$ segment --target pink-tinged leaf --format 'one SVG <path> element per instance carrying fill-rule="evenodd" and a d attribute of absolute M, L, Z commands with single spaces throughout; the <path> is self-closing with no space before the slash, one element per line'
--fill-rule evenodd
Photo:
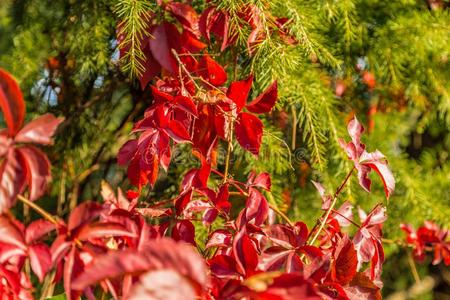
<path fill-rule="evenodd" d="M 247 110 L 251 112 L 259 114 L 266 113 L 270 112 L 274 106 L 278 96 L 277 91 L 277 81 L 274 81 L 266 90 L 255 99 L 246 106 Z"/>
<path fill-rule="evenodd" d="M 23 99 L 22 93 L 19 86 L 14 78 L 7 72 L 0 68 L 0 107 L 3 112 L 6 123 L 7 124 L 10 136 L 14 135 L 18 132 L 22 125 L 24 120 L 25 114 L 25 103 Z"/>
<path fill-rule="evenodd" d="M 4 156 L 8 151 L 8 149 L 12 146 L 13 142 L 13 139 L 9 137 L 6 129 L 2 129 L 4 130 L 0 130 L 0 158 Z"/>
<path fill-rule="evenodd" d="M 27 183 L 29 187 L 29 198 L 32 202 L 37 199 L 43 195 L 46 191 L 48 183 L 51 179 L 51 175 L 50 170 L 51 166 L 49 161 L 46 155 L 42 151 L 35 147 L 31 146 L 17 148 L 17 152 L 21 154 L 26 167 L 26 177 Z"/>
<path fill-rule="evenodd" d="M 30 264 L 33 271 L 38 277 L 40 282 L 43 282 L 44 278 L 47 273 L 52 267 L 52 263 L 50 250 L 48 246 L 42 243 L 38 243 L 40 244 L 35 244 L 30 246 L 28 250 L 30 260 Z"/>
<path fill-rule="evenodd" d="M 27 226 L 25 232 L 25 239 L 27 244 L 40 240 L 43 237 L 52 231 L 56 229 L 55 225 L 47 220 L 39 219 L 35 221 L 34 221 Z"/>
<path fill-rule="evenodd" d="M 161 73 L 161 66 L 155 59 L 148 49 L 147 51 L 144 52 L 145 56 L 145 61 L 143 61 L 144 72 L 139 76 L 139 80 L 140 84 L 142 90 L 144 90 L 149 82 L 156 76 Z"/>
<path fill-rule="evenodd" d="M 82 228 L 77 235 L 77 239 L 81 241 L 86 241 L 90 239 L 101 238 L 105 238 L 117 236 L 130 237 L 136 237 L 135 233 L 131 232 L 126 228 L 120 224 L 106 223 L 95 223 L 82 227 Z"/>
<path fill-rule="evenodd" d="M 235 278 L 239 276 L 236 269 L 236 262 L 234 258 L 230 256 L 221 254 L 214 256 L 212 259 L 208 260 L 208 264 L 212 273 L 216 276 L 220 278 Z"/>
<path fill-rule="evenodd" d="M 205 247 L 205 249 L 207 249 L 211 247 L 227 247 L 231 245 L 231 237 L 232 239 L 231 233 L 225 230 L 221 229 L 214 231 L 211 235 Z"/>
<path fill-rule="evenodd" d="M 253 172 L 249 175 L 249 179 L 247 180 L 247 184 L 248 186 L 257 187 L 270 191 L 271 187 L 271 180 L 270 176 L 271 175 L 266 172 L 261 173 L 257 175 Z"/>
<path fill-rule="evenodd" d="M 179 143 L 186 142 L 190 141 L 190 136 L 188 131 L 181 122 L 180 122 L 176 120 L 171 120 L 167 128 L 165 128 L 165 130 L 170 137 L 175 141 Z"/>
<path fill-rule="evenodd" d="M 182 220 L 177 222 L 172 231 L 172 238 L 177 241 L 183 241 L 192 245 L 196 246 L 195 237 L 195 228 L 193 224 L 188 220 Z"/>
<path fill-rule="evenodd" d="M 22 231 L 14 222 L 5 216 L 0 216 L 0 242 L 3 243 L 13 245 L 25 251 L 26 247 L 26 246 Z"/>
<path fill-rule="evenodd" d="M 169 103 L 173 102 L 174 98 L 173 96 L 167 93 L 162 91 L 155 86 L 152 85 L 150 88 L 151 88 L 152 94 L 154 98 L 156 104 L 162 104 Z"/>
<path fill-rule="evenodd" d="M 159 270 L 172 270 L 177 272 L 189 279 L 196 287 L 195 291 L 200 291 L 202 287 L 206 286 L 208 282 L 207 270 L 203 259 L 192 246 L 184 243 L 179 243 L 167 238 L 147 241 L 147 244 L 143 246 L 142 251 L 138 252 L 134 250 L 130 250 L 116 251 L 97 257 L 84 273 L 75 279 L 73 283 L 73 288 L 77 290 L 83 290 L 87 287 L 105 279 L 110 279 L 129 274 L 137 275 L 142 274 L 148 271 Z"/>
<path fill-rule="evenodd" d="M 130 294 L 126 299 L 133 300 L 140 300 L 144 299 L 153 300 L 180 300 L 178 299 L 194 300 L 199 299 L 195 288 L 188 279 L 175 270 L 158 270 L 148 272 L 142 275 L 138 284 L 134 285 Z"/>
<path fill-rule="evenodd" d="M 235 125 L 235 129 L 236 137 L 240 145 L 246 150 L 257 156 L 261 145 L 263 133 L 263 125 L 261 121 L 254 115 L 247 113 L 239 113 L 237 122 Z"/>
<path fill-rule="evenodd" d="M 135 139 L 127 141 L 121 148 L 120 148 L 117 159 L 118 159 L 118 164 L 121 165 L 125 165 L 130 162 L 136 153 L 137 149 L 138 143 L 136 139 Z"/>
<path fill-rule="evenodd" d="M 145 217 L 151 218 L 155 218 L 169 216 L 172 214 L 172 210 L 169 208 L 159 208 L 161 209 L 155 208 L 136 208 L 136 212 L 137 211 Z"/>
<path fill-rule="evenodd" d="M 344 288 L 347 295 L 350 299 L 373 300 L 381 300 L 382 298 L 380 288 L 375 285 L 367 276 L 362 273 L 358 272 L 348 286 Z"/>
<path fill-rule="evenodd" d="M 52 260 L 53 264 L 58 264 L 72 247 L 72 242 L 70 241 L 66 241 L 66 236 L 64 235 L 59 235 L 54 241 L 51 247 Z"/>
<path fill-rule="evenodd" d="M 318 300 L 322 299 L 315 290 L 314 283 L 306 279 L 298 273 L 288 274 L 289 273 L 280 274 L 276 272 L 272 273 L 265 273 L 254 275 L 243 283 L 250 289 L 247 295 L 250 299 L 255 300 Z"/>
<path fill-rule="evenodd" d="M 364 151 L 360 158 L 360 163 L 369 167 L 375 171 L 379 175 L 383 182 L 385 193 L 388 199 L 395 189 L 395 180 L 392 173 L 388 167 L 384 155 L 377 150 L 372 153 L 368 153 Z"/>
<path fill-rule="evenodd" d="M 246 217 L 248 221 L 255 219 L 255 225 L 259 226 L 266 220 L 268 215 L 269 209 L 268 203 L 264 196 L 257 190 L 251 187 L 249 194 L 246 204 Z"/>
<path fill-rule="evenodd" d="M 151 33 L 151 37 L 149 40 L 150 49 L 153 56 L 160 65 L 171 73 L 176 74 L 178 70 L 176 61 L 171 52 L 171 46 L 169 42 L 171 36 L 178 33 L 177 29 L 172 25 L 174 24 L 164 23 L 154 27 Z"/>
<path fill-rule="evenodd" d="M 191 53 L 196 53 L 204 49 L 207 45 L 200 41 L 195 35 L 190 32 L 186 30 L 184 30 L 181 36 L 181 42 L 183 46 L 184 49 Z M 188 59 L 185 55 L 182 60 L 181 58 L 180 58 L 186 66 L 187 70 L 194 70 L 195 68 L 195 64 L 193 59 L 192 59 L 188 62 L 186 62 Z"/>
<path fill-rule="evenodd" d="M 205 54 L 200 61 L 200 68 L 199 73 L 205 80 L 209 81 L 212 85 L 219 86 L 224 84 L 227 80 L 227 74 L 222 66 L 213 59 L 207 54 Z"/>
<path fill-rule="evenodd" d="M 28 143 L 35 143 L 43 145 L 50 145 L 54 143 L 52 138 L 57 128 L 61 122 L 63 122 L 64 118 L 57 118 L 51 114 L 45 114 L 34 120 L 25 125 L 17 134 L 15 138 L 15 142 Z"/>
<path fill-rule="evenodd" d="M 331 261 L 330 272 L 330 276 L 332 280 L 337 282 L 341 284 L 341 285 L 345 285 L 351 282 L 356 273 L 358 262 L 357 258 L 357 254 L 353 244 L 346 235 L 344 238 L 340 239 L 338 243 L 333 251 L 333 258 Z"/>
<path fill-rule="evenodd" d="M 26 166 L 25 166 L 21 156 L 15 150 L 10 150 L 7 154 L 3 161 L 0 165 L 0 213 L 6 212 L 9 208 L 13 206 L 16 200 L 17 195 L 23 191 L 26 181 Z"/>
<path fill-rule="evenodd" d="M 250 75 L 247 79 L 240 81 L 236 81 L 231 83 L 230 86 L 227 91 L 227 97 L 232 100 L 235 104 L 237 108 L 237 112 L 239 112 L 245 107 L 252 85 L 253 79 L 253 75 Z"/>
<path fill-rule="evenodd" d="M 167 3 L 166 7 L 180 22 L 184 28 L 199 36 L 200 32 L 199 31 L 199 26 L 198 22 L 199 20 L 198 16 L 196 12 L 190 5 L 176 2 Z"/>
<path fill-rule="evenodd" d="M 364 127 L 360 124 L 355 115 L 352 120 L 348 123 L 347 129 L 350 136 L 352 140 L 353 144 L 354 144 L 357 146 L 360 144 L 361 140 L 361 136 L 364 131 Z"/>
<path fill-rule="evenodd" d="M 73 209 L 69 217 L 68 224 L 68 230 L 71 231 L 75 229 L 84 224 L 89 223 L 98 218 L 104 209 L 100 204 L 93 202 L 83 202 Z"/>
<path fill-rule="evenodd" d="M 175 97 L 174 102 L 175 106 L 188 113 L 194 116 L 198 116 L 198 114 L 196 106 L 191 98 L 179 95 Z"/>
<path fill-rule="evenodd" d="M 255 244 L 248 235 L 241 231 L 234 237 L 233 244 L 233 255 L 234 255 L 239 273 L 246 276 L 250 276 L 255 273 L 258 262 L 258 255 Z"/>

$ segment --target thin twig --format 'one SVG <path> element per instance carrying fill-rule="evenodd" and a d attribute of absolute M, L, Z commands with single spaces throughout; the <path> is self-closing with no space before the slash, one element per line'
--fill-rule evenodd
<path fill-rule="evenodd" d="M 419 283 L 421 280 L 416 267 L 414 260 L 412 256 L 411 251 L 408 251 L 408 256 L 407 254 L 408 262 L 408 263 L 411 269 L 411 271 L 413 275 L 414 279 L 417 282 L 415 283 Z"/>
<path fill-rule="evenodd" d="M 33 209 L 42 216 L 46 219 L 54 224 L 58 224 L 58 223 L 57 219 L 50 214 L 42 208 L 30 200 L 21 195 L 18 195 L 17 198 L 22 202 Z"/>
<path fill-rule="evenodd" d="M 354 168 L 354 166 L 347 175 L 344 180 L 336 191 L 333 197 L 332 204 L 331 202 L 330 206 L 326 212 L 324 217 L 322 219 L 320 226 L 316 232 L 314 236 L 310 242 L 308 242 L 308 245 L 312 245 L 317 239 L 324 227 L 330 214 L 334 207 L 337 201 L 337 198 L 340 193 L 348 181 L 353 172 Z M 314 231 L 317 226 L 316 226 L 312 229 L 311 233 Z"/>

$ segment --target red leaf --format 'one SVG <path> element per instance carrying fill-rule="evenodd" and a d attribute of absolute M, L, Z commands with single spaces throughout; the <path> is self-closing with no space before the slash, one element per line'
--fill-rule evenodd
<path fill-rule="evenodd" d="M 190 141 L 190 136 L 188 131 L 182 123 L 176 120 L 171 120 L 167 128 L 165 128 L 165 130 L 170 137 L 175 141 L 179 143 L 183 142 L 187 142 Z"/>
<path fill-rule="evenodd" d="M 176 61 L 171 52 L 171 46 L 169 42 L 171 36 L 179 34 L 177 30 L 173 24 L 163 23 L 153 28 L 150 36 L 154 37 L 149 39 L 150 50 L 151 50 L 153 56 L 160 65 L 171 73 L 176 74 L 178 70 Z"/>
<path fill-rule="evenodd" d="M 116 236 L 132 237 L 136 237 L 136 235 L 123 226 L 119 224 L 109 223 L 94 223 L 83 227 L 77 235 L 77 239 L 81 241 L 85 241 L 91 239 L 100 238 L 104 238 Z"/>
<path fill-rule="evenodd" d="M 246 217 L 248 221 L 255 219 L 255 225 L 259 226 L 267 219 L 269 208 L 267 201 L 263 195 L 257 190 L 251 187 L 249 194 L 246 204 Z"/>
<path fill-rule="evenodd" d="M 330 267 L 331 277 L 333 281 L 336 281 L 342 285 L 346 285 L 352 280 L 356 273 L 358 261 L 357 258 L 357 254 L 353 244 L 346 235 L 344 238 L 340 239 L 336 247 L 333 251 L 333 259 Z"/>
<path fill-rule="evenodd" d="M 88 201 L 80 204 L 76 207 L 72 211 L 69 217 L 68 224 L 68 230 L 71 231 L 79 227 L 80 226 L 90 222 L 98 218 L 103 210 L 103 207 L 97 203 L 93 202 L 88 202 Z"/>
<path fill-rule="evenodd" d="M 29 198 L 32 201 L 36 200 L 44 194 L 47 188 L 47 184 L 51 179 L 51 175 L 50 170 L 51 166 L 46 155 L 39 150 L 39 149 L 32 146 L 25 147 L 17 148 L 17 152 L 21 154 L 25 163 L 26 169 L 26 178 L 29 188 L 30 193 Z"/>
<path fill-rule="evenodd" d="M 131 160 L 134 156 L 137 150 L 138 143 L 136 139 L 134 139 L 126 142 L 120 149 L 118 155 L 118 164 L 121 165 L 125 165 L 131 161 Z"/>
<path fill-rule="evenodd" d="M 251 112 L 260 114 L 263 113 L 267 113 L 271 111 L 274 106 L 278 96 L 277 95 L 277 81 L 274 81 L 266 90 L 255 99 L 246 106 L 247 109 Z"/>
<path fill-rule="evenodd" d="M 255 245 L 248 235 L 240 231 L 235 237 L 233 241 L 233 253 L 235 258 L 239 273 L 248 277 L 255 273 L 256 268 L 258 264 L 258 254 Z"/>
<path fill-rule="evenodd" d="M 172 2 L 167 4 L 166 6 L 172 13 L 182 24 L 185 29 L 190 30 L 193 34 L 199 35 L 198 16 L 195 10 L 188 4 Z"/>
<path fill-rule="evenodd" d="M 30 264 L 33 271 L 37 276 L 42 283 L 47 272 L 52 268 L 52 263 L 50 251 L 49 247 L 42 243 L 38 243 L 40 244 L 31 245 L 28 250 L 30 260 Z"/>
<path fill-rule="evenodd" d="M 10 136 L 12 136 L 16 134 L 22 126 L 25 115 L 25 103 L 23 99 L 22 93 L 19 86 L 14 78 L 7 72 L 0 68 L 0 108 L 2 109 L 5 119 L 6 123 L 8 127 Z"/>
<path fill-rule="evenodd" d="M 381 295 L 380 288 L 375 285 L 367 276 L 362 273 L 358 272 L 353 279 L 349 286 L 344 288 L 347 295 L 350 299 L 373 300 L 380 300 L 382 299 Z"/>
<path fill-rule="evenodd" d="M 200 67 L 199 74 L 205 79 L 209 81 L 212 85 L 219 86 L 224 84 L 227 80 L 227 74 L 222 66 L 219 64 L 207 54 L 205 54 L 202 58 L 200 62 Z"/>
<path fill-rule="evenodd" d="M 191 245 L 181 243 L 177 243 L 172 240 L 167 238 L 149 241 L 143 248 L 141 252 L 130 250 L 116 251 L 97 257 L 93 263 L 88 267 L 84 273 L 74 280 L 73 284 L 73 288 L 77 290 L 81 290 L 102 280 L 109 278 L 115 278 L 122 275 L 129 274 L 137 275 L 146 271 L 159 270 L 173 270 L 190 279 L 198 288 L 206 286 L 208 281 L 205 264 L 203 259 L 194 249 Z"/>
<path fill-rule="evenodd" d="M 182 221 L 178 221 L 173 229 L 172 234 L 172 238 L 177 241 L 183 241 L 187 243 L 189 243 L 195 246 L 196 245 L 195 240 L 195 228 L 193 224 L 188 220 L 180 220 Z"/>
<path fill-rule="evenodd" d="M 211 247 L 226 247 L 231 245 L 231 234 L 227 231 L 222 229 L 218 229 L 212 233 L 205 247 L 207 249 Z"/>
<path fill-rule="evenodd" d="M 214 257 L 208 261 L 208 263 L 210 267 L 211 272 L 216 276 L 220 278 L 225 278 L 229 277 L 234 278 L 232 277 L 237 277 L 238 275 L 236 268 L 236 264 L 235 260 L 231 257 L 227 255 L 223 255 L 219 254 Z"/>
<path fill-rule="evenodd" d="M 261 173 L 257 175 L 253 172 L 251 172 L 247 181 L 247 186 L 257 187 L 270 191 L 271 187 L 271 181 L 270 174 L 266 172 Z"/>
<path fill-rule="evenodd" d="M 250 75 L 247 79 L 240 81 L 236 81 L 231 83 L 230 86 L 227 91 L 227 97 L 229 98 L 236 104 L 237 108 L 237 112 L 240 112 L 246 104 L 252 85 L 253 79 L 253 75 Z"/>
<path fill-rule="evenodd" d="M 198 116 L 198 114 L 196 106 L 191 98 L 183 96 L 179 95 L 181 96 L 176 96 L 174 100 L 175 106 L 194 116 Z"/>
<path fill-rule="evenodd" d="M 244 149 L 249 151 L 257 156 L 261 145 L 263 133 L 263 125 L 261 121 L 255 116 L 251 114 L 247 113 L 239 113 L 237 122 L 235 125 L 235 129 L 236 137 L 239 143 Z"/>
<path fill-rule="evenodd" d="M 0 242 L 3 243 L 13 245 L 20 249 L 25 250 L 26 248 L 25 242 L 22 231 L 13 221 L 8 218 L 4 216 L 0 216 Z"/>
<path fill-rule="evenodd" d="M 45 114 L 34 120 L 25 125 L 17 134 L 14 141 L 25 143 L 35 143 L 45 145 L 50 145 L 54 143 L 52 138 L 57 128 L 61 122 L 63 122 L 64 118 L 57 118 L 51 114 Z"/>
<path fill-rule="evenodd" d="M 360 158 L 361 164 L 367 165 L 372 169 L 379 175 L 383 182 L 385 194 L 388 199 L 395 189 L 395 180 L 392 173 L 388 167 L 383 154 L 377 150 L 371 153 L 363 152 Z"/>
<path fill-rule="evenodd" d="M 52 231 L 55 230 L 55 225 L 47 220 L 39 219 L 35 221 L 34 221 L 28 225 L 25 231 L 25 239 L 27 244 L 40 240 L 43 237 Z"/>
<path fill-rule="evenodd" d="M 21 156 L 16 153 L 16 151 L 10 150 L 7 154 L 0 166 L 0 212 L 4 212 L 14 205 L 17 195 L 22 192 L 25 185 L 26 179 L 26 175 L 24 163 Z"/>

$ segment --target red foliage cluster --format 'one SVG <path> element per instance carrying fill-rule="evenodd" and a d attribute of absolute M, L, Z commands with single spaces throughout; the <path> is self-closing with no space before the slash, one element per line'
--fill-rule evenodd
<path fill-rule="evenodd" d="M 162 5 L 162 9 L 174 16 L 175 23 L 151 21 L 148 38 L 141 41 L 146 57 L 146 71 L 140 78 L 142 88 L 151 89 L 153 103 L 134 127 L 135 138 L 124 144 L 118 155 L 119 164 L 128 165 L 128 179 L 138 189 L 124 194 L 120 189 L 116 192 L 105 182 L 102 187 L 103 203 L 85 202 L 74 209 L 66 221 L 46 216 L 48 220 L 38 220 L 26 226 L 9 214 L 0 216 L 0 294 L 2 299 L 32 299 L 33 287 L 24 266 L 27 259 L 38 280 L 43 281 L 50 269 L 55 268 L 54 283 L 62 281 L 68 299 L 77 299 L 83 294 L 90 299 L 95 299 L 97 290 L 102 289 L 116 299 L 378 299 L 382 285 L 380 278 L 384 256 L 381 240 L 387 210 L 379 204 L 368 214 L 359 209 L 360 225 L 352 238 L 341 229 L 354 223 L 351 204 L 345 201 L 339 209 L 334 209 L 337 198 L 353 171 L 347 177 L 334 195 L 328 195 L 320 184 L 315 183 L 322 197 L 324 213 L 312 230 L 302 222 L 275 223 L 269 215 L 280 212 L 267 201 L 266 194 L 272 189 L 269 173 L 250 173 L 246 182 L 241 182 L 219 171 L 216 159 L 217 146 L 221 141 L 230 142 L 235 138 L 244 149 L 258 156 L 264 127 L 258 115 L 270 112 L 277 101 L 277 82 L 273 84 L 249 102 L 254 76 L 229 82 L 226 63 L 221 64 L 206 52 L 207 47 L 219 42 L 221 51 L 233 46 L 235 36 L 229 31 L 229 14 L 210 5 L 200 16 L 187 4 L 171 2 Z M 0 208 L 7 212 L 28 183 L 30 200 L 35 200 L 44 193 L 50 175 L 48 159 L 38 148 L 21 143 L 49 144 L 57 126 L 62 120 L 46 114 L 22 128 L 25 106 L 17 84 L 7 73 L 0 71 L 0 103 L 9 129 L 0 132 L 0 156 L 2 160 L 0 172 Z M 139 200 L 142 187 L 156 182 L 160 167 L 167 171 L 171 160 L 172 147 L 179 143 L 190 143 L 200 166 L 187 171 L 181 182 L 179 195 L 169 202 L 162 201 L 150 206 L 141 204 Z M 371 183 L 368 174 L 373 169 L 382 178 L 387 198 L 393 193 L 395 182 L 384 157 L 379 151 L 368 153 L 360 139 L 364 129 L 355 117 L 347 126 L 351 141 L 342 145 L 357 170 L 360 185 L 369 192 Z M 262 31 L 257 7 L 246 6 L 239 16 L 252 29 L 248 42 L 249 50 L 268 33 Z M 430 246 L 441 247 L 444 259 L 448 260 L 448 242 L 444 248 L 441 231 L 427 229 L 426 233 L 409 238 L 420 247 Z M 210 230 L 206 241 L 199 241 L 194 224 L 199 219 Z M 273 30 L 292 43 L 283 26 L 285 20 L 277 18 Z M 230 197 L 245 199 L 245 205 L 236 205 L 245 208 L 233 213 Z M 47 242 L 50 235 L 53 239 L 50 247 Z M 125 45 L 121 55 L 128 53 Z"/>
<path fill-rule="evenodd" d="M 413 252 L 414 258 L 420 262 L 424 261 L 426 257 L 426 252 L 433 252 L 433 257 L 432 264 L 435 265 L 443 261 L 447 266 L 450 265 L 450 232 L 446 229 L 442 229 L 436 224 L 430 221 L 425 221 L 423 226 L 421 226 L 416 230 L 409 224 L 401 224 L 400 227 L 406 234 L 406 242 L 413 247 Z"/>

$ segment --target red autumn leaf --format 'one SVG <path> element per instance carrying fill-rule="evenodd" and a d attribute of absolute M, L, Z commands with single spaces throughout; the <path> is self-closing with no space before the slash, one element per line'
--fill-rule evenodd
<path fill-rule="evenodd" d="M 236 261 L 237 269 L 239 273 L 247 277 L 255 273 L 256 268 L 258 264 L 258 255 L 255 244 L 248 235 L 241 231 L 234 237 L 233 244 L 233 254 Z"/>
<path fill-rule="evenodd" d="M 37 276 L 42 283 L 47 272 L 52 268 L 52 263 L 50 250 L 48 246 L 42 243 L 38 243 L 40 244 L 35 244 L 30 246 L 28 251 L 30 260 L 30 264 L 33 271 Z"/>
<path fill-rule="evenodd" d="M 24 250 L 26 250 L 26 244 L 22 233 L 20 228 L 10 219 L 5 216 L 0 216 L 0 242 L 3 243 L 13 245 L 18 248 Z"/>
<path fill-rule="evenodd" d="M 126 228 L 119 224 L 109 223 L 93 223 L 86 226 L 83 226 L 77 234 L 77 239 L 81 241 L 85 241 L 90 239 L 111 237 L 116 236 L 133 237 L 137 236 L 133 233 L 128 231 Z"/>
<path fill-rule="evenodd" d="M 4 212 L 8 209 L 13 206 L 16 200 L 16 196 L 23 191 L 25 183 L 26 177 L 25 166 L 21 155 L 15 152 L 17 151 L 10 150 L 4 158 L 4 159 L 0 166 L 0 212 Z"/>
<path fill-rule="evenodd" d="M 200 66 L 199 73 L 205 80 L 209 81 L 212 85 L 219 86 L 224 84 L 227 80 L 227 74 L 222 66 L 213 59 L 207 54 L 205 54 L 200 61 Z"/>
<path fill-rule="evenodd" d="M 195 246 L 196 245 L 195 238 L 195 228 L 193 224 L 188 220 L 180 220 L 182 221 L 178 221 L 173 229 L 172 234 L 172 238 L 177 241 L 183 241 L 187 243 L 191 244 Z"/>
<path fill-rule="evenodd" d="M 231 245 L 231 241 L 232 237 L 230 233 L 228 231 L 221 229 L 214 231 L 209 238 L 209 239 L 205 247 L 206 249 L 212 247 L 227 247 Z"/>
<path fill-rule="evenodd" d="M 164 129 L 170 137 L 175 141 L 179 143 L 184 142 L 190 141 L 190 136 L 188 130 L 184 127 L 182 123 L 176 120 L 172 120 L 168 125 L 168 127 Z"/>
<path fill-rule="evenodd" d="M 333 251 L 333 259 L 331 263 L 330 270 L 330 276 L 332 281 L 335 281 L 342 285 L 346 285 L 352 280 L 356 273 L 358 261 L 357 258 L 357 253 L 351 240 L 346 236 L 345 236 L 339 240 Z"/>
<path fill-rule="evenodd" d="M 215 7 L 211 6 L 205 9 L 200 18 L 199 23 L 199 27 L 200 31 L 205 38 L 210 42 L 211 32 L 218 38 L 222 40 L 220 51 L 224 51 L 235 39 L 230 40 L 229 35 L 229 14 L 225 11 L 218 11 Z"/>
<path fill-rule="evenodd" d="M 117 157 L 119 166 L 120 165 L 125 165 L 131 161 L 135 154 L 137 149 L 138 143 L 136 139 L 134 139 L 126 142 L 120 149 Z"/>
<path fill-rule="evenodd" d="M 174 98 L 174 103 L 176 107 L 181 109 L 190 114 L 194 116 L 198 116 L 198 114 L 196 106 L 191 98 L 179 95 Z"/>
<path fill-rule="evenodd" d="M 77 290 L 81 290 L 102 280 L 116 278 L 125 274 L 136 275 L 143 274 L 148 271 L 165 270 L 169 270 L 177 272 L 189 280 L 197 293 L 207 285 L 208 279 L 204 261 L 196 251 L 190 245 L 182 243 L 177 243 L 170 239 L 164 238 L 165 239 L 151 240 L 145 245 L 140 252 L 133 250 L 114 251 L 99 257 L 79 276 L 75 279 L 72 286 Z"/>
<path fill-rule="evenodd" d="M 57 118 L 51 114 L 45 114 L 34 120 L 28 123 L 19 131 L 15 137 L 15 142 L 28 143 L 35 143 L 43 145 L 50 145 L 54 143 L 52 138 L 57 128 L 64 118 Z"/>
<path fill-rule="evenodd" d="M 245 149 L 257 156 L 261 145 L 263 132 L 263 125 L 261 121 L 255 116 L 251 114 L 247 113 L 240 113 L 238 116 L 237 122 L 235 125 L 235 129 L 236 137 L 240 145 Z"/>
<path fill-rule="evenodd" d="M 370 192 L 371 181 L 368 175 L 372 169 L 379 175 L 383 182 L 385 193 L 388 199 L 395 189 L 395 180 L 390 170 L 387 165 L 387 162 L 384 155 L 377 150 L 371 153 L 370 153 L 365 150 L 366 146 L 360 141 L 361 135 L 364 131 L 364 127 L 359 123 L 355 116 L 349 123 L 347 127 L 349 134 L 353 141 L 346 143 L 341 138 L 339 141 L 340 145 L 346 152 L 349 158 L 353 161 L 358 173 L 359 184 L 367 191 Z"/>
<path fill-rule="evenodd" d="M 251 112 L 259 114 L 266 113 L 270 112 L 274 106 L 278 96 L 277 93 L 277 81 L 274 81 L 266 90 L 246 106 L 247 110 Z"/>
<path fill-rule="evenodd" d="M 176 2 L 166 4 L 166 8 L 178 19 L 185 29 L 190 31 L 195 35 L 199 36 L 198 16 L 196 12 L 190 5 Z"/>
<path fill-rule="evenodd" d="M 18 147 L 17 152 L 21 155 L 26 167 L 26 180 L 28 184 L 30 192 L 29 199 L 33 201 L 41 197 L 46 190 L 48 182 L 51 180 L 51 175 L 50 170 L 51 166 L 46 155 L 36 148 L 31 146 L 19 148 Z"/>
<path fill-rule="evenodd" d="M 253 172 L 251 172 L 247 181 L 247 185 L 253 187 L 257 187 L 270 191 L 271 187 L 271 179 L 269 173 L 265 172 L 261 173 L 257 175 Z"/>
<path fill-rule="evenodd" d="M 382 299 L 381 295 L 380 288 L 375 285 L 367 276 L 362 273 L 358 272 L 348 286 L 344 288 L 347 295 L 350 299 L 373 300 L 380 300 Z"/>
<path fill-rule="evenodd" d="M 39 220 L 34 221 L 28 225 L 25 231 L 25 239 L 27 244 L 40 240 L 43 237 L 52 231 L 56 229 L 55 224 L 52 223 L 46 220 L 41 219 L 37 219 Z"/>
<path fill-rule="evenodd" d="M 227 91 L 227 97 L 229 98 L 235 103 L 237 108 L 237 112 L 239 112 L 245 107 L 252 85 L 253 79 L 253 75 L 250 75 L 247 79 L 240 81 L 236 81 L 231 83 Z"/>
<path fill-rule="evenodd" d="M 253 188 L 249 188 L 249 195 L 246 204 L 246 217 L 248 221 L 252 220 L 254 219 L 257 226 L 261 225 L 267 218 L 269 210 L 269 206 L 267 201 L 263 195 L 257 190 Z"/>
<path fill-rule="evenodd" d="M 264 273 L 255 275 L 250 278 L 244 283 L 251 290 L 246 294 L 253 300 L 300 300 L 298 299 L 307 300 L 318 300 L 322 299 L 315 290 L 313 282 L 306 280 L 300 273 L 290 274 L 283 274 L 279 275 L 276 271 L 275 273 Z"/>
<path fill-rule="evenodd" d="M 14 78 L 7 72 L 0 68 L 0 107 L 3 112 L 10 136 L 14 135 L 18 132 L 22 125 L 24 120 L 25 114 L 25 103 L 23 99 L 22 93 L 19 86 Z"/>
<path fill-rule="evenodd" d="M 171 52 L 172 46 L 171 48 L 170 40 L 180 34 L 179 33 L 173 24 L 164 23 L 154 27 L 151 33 L 151 37 L 149 40 L 150 49 L 153 56 L 160 65 L 171 73 L 176 74 L 178 70 L 176 61 Z"/>

